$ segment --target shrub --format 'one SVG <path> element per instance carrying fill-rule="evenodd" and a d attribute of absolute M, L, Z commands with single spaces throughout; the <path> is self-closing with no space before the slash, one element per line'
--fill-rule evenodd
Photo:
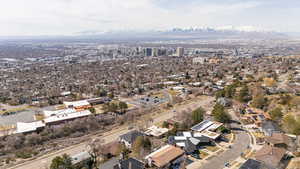
<path fill-rule="evenodd" d="M 31 152 L 23 151 L 19 151 L 21 152 L 16 152 L 15 156 L 18 158 L 27 159 L 27 158 L 31 158 L 32 157 L 32 153 Z"/>

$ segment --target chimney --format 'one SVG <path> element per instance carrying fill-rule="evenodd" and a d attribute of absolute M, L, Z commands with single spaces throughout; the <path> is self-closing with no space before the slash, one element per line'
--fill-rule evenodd
<path fill-rule="evenodd" d="M 120 155 L 120 160 L 124 160 L 124 154 L 123 151 Z"/>
<path fill-rule="evenodd" d="M 131 161 L 129 161 L 128 168 L 128 169 L 132 169 L 132 165 Z"/>

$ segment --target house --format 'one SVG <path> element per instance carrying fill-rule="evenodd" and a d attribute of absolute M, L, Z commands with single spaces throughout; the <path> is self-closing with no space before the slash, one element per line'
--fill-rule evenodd
<path fill-rule="evenodd" d="M 250 122 L 248 123 L 253 123 L 257 126 L 255 127 L 261 127 L 264 122 L 271 119 L 271 118 L 268 112 L 263 111 L 259 109 L 252 108 L 249 108 L 245 109 L 245 114 L 243 114 L 242 119 L 245 119 L 243 120 Z"/>
<path fill-rule="evenodd" d="M 115 157 L 113 156 L 118 156 L 119 154 L 119 149 L 120 143 L 118 141 L 114 141 L 103 145 L 101 150 L 103 155 L 108 158 Z"/>
<path fill-rule="evenodd" d="M 168 81 L 161 83 L 166 86 L 172 86 L 180 84 L 178 83 L 180 82 L 172 81 Z"/>
<path fill-rule="evenodd" d="M 203 84 L 200 82 L 195 82 L 193 83 L 189 83 L 190 86 L 197 87 L 199 87 Z"/>
<path fill-rule="evenodd" d="M 160 138 L 161 137 L 166 134 L 169 130 L 170 129 L 164 128 L 163 128 L 155 126 L 152 126 L 148 128 L 144 133 L 149 136 L 152 136 Z"/>
<path fill-rule="evenodd" d="M 87 160 L 91 158 L 91 156 L 88 152 L 84 151 L 85 152 L 81 152 L 72 156 L 71 157 L 72 164 L 75 165 Z"/>
<path fill-rule="evenodd" d="M 203 57 L 197 57 L 193 58 L 193 64 L 205 64 L 203 63 L 207 62 L 207 58 Z"/>
<path fill-rule="evenodd" d="M 195 137 L 204 136 L 209 138 L 213 140 L 219 139 L 218 138 L 222 135 L 219 133 L 215 132 L 217 129 L 223 125 L 223 123 L 217 122 L 215 121 L 205 120 L 195 125 L 190 129 L 193 131 L 194 131 L 194 135 Z"/>
<path fill-rule="evenodd" d="M 265 142 L 269 145 L 276 147 L 287 148 L 290 143 L 290 138 L 286 135 L 282 133 L 272 133 L 272 135 L 270 136 L 265 137 Z"/>
<path fill-rule="evenodd" d="M 275 122 L 267 120 L 267 121 L 262 122 L 261 126 L 261 130 L 265 135 L 266 136 L 270 136 L 274 133 L 280 133 L 281 131 L 278 125 L 278 124 L 275 123 Z"/>
<path fill-rule="evenodd" d="M 145 168 L 145 164 L 142 162 L 134 158 L 130 158 L 125 160 L 121 160 L 112 168 L 115 169 L 143 169 Z"/>
<path fill-rule="evenodd" d="M 217 80 L 216 85 L 221 86 L 223 86 L 227 83 L 225 81 L 221 80 L 219 81 L 218 82 Z"/>
<path fill-rule="evenodd" d="M 173 90 L 181 91 L 184 91 L 186 89 L 182 86 L 177 86 L 170 88 Z"/>
<path fill-rule="evenodd" d="M 177 146 L 183 148 L 186 152 L 188 154 L 196 153 L 200 148 L 200 146 L 210 145 L 211 144 L 211 140 L 208 137 L 204 136 L 198 134 L 194 135 L 190 132 L 178 132 L 176 136 L 171 136 L 168 138 L 168 142 L 169 144 Z"/>
<path fill-rule="evenodd" d="M 167 124 L 167 128 L 171 129 L 172 128 L 177 124 L 180 123 L 180 122 L 174 119 L 169 119 L 163 122 Z"/>
<path fill-rule="evenodd" d="M 128 148 L 131 148 L 132 145 L 136 139 L 136 138 L 140 136 L 144 136 L 145 135 L 141 132 L 136 130 L 132 130 L 134 131 L 131 131 L 125 134 L 120 136 L 119 141 L 124 144 L 126 144 L 124 145 Z"/>
<path fill-rule="evenodd" d="M 282 164 L 283 163 L 281 163 L 286 152 L 286 150 L 282 148 L 275 147 L 268 145 L 266 145 L 261 148 L 261 149 L 256 152 L 255 157 L 256 160 L 262 162 L 268 167 L 274 169 L 279 169 Z"/>
<path fill-rule="evenodd" d="M 68 96 L 72 94 L 70 91 L 64 91 L 66 92 L 61 92 L 60 95 L 63 96 Z"/>
<path fill-rule="evenodd" d="M 156 167 L 160 169 L 166 169 L 173 168 L 173 166 L 175 166 L 179 164 L 183 161 L 184 161 L 184 151 L 181 149 L 177 147 L 171 145 L 167 145 L 159 149 L 145 157 L 145 159 L 150 167 Z"/>
<path fill-rule="evenodd" d="M 201 137 L 201 136 L 209 138 L 210 140 L 214 140 L 214 141 L 220 138 L 221 134 L 216 132 L 214 132 L 207 130 L 205 130 L 199 133 L 200 132 L 194 132 L 194 136 L 197 137 Z"/>
<path fill-rule="evenodd" d="M 115 165 L 119 164 L 120 160 L 120 159 L 116 157 L 113 157 L 103 163 L 100 164 L 99 169 L 113 169 Z"/>
<path fill-rule="evenodd" d="M 197 154 L 199 153 L 198 149 L 199 151 L 200 146 L 209 145 L 211 144 L 211 142 L 209 138 L 202 136 L 204 137 L 196 138 L 192 138 L 194 137 L 189 138 L 185 141 L 185 145 L 184 149 L 187 154 L 191 154 L 195 153 Z"/>
<path fill-rule="evenodd" d="M 191 128 L 191 130 L 197 132 L 201 132 L 205 130 L 211 131 L 215 131 L 216 130 L 224 124 L 218 122 L 207 120 L 205 120 L 195 125 Z"/>
<path fill-rule="evenodd" d="M 262 162 L 254 160 L 255 159 L 249 159 L 244 163 L 243 164 L 239 169 L 268 169 Z"/>
<path fill-rule="evenodd" d="M 221 104 L 222 106 L 227 107 L 231 105 L 231 101 L 232 100 L 222 97 L 217 99 L 217 103 Z"/>

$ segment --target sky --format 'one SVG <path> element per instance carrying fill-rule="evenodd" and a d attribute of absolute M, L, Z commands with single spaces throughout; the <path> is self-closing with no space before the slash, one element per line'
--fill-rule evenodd
<path fill-rule="evenodd" d="M 98 32 L 122 30 L 160 30 L 171 29 L 175 27 L 185 28 L 194 27 L 222 27 L 226 26 L 243 27 L 253 27 L 257 29 L 270 30 L 285 32 L 300 32 L 300 0 L 1 0 L 0 11 L 0 36 L 20 36 L 43 35 L 73 35 L 81 32 L 92 31 Z"/>

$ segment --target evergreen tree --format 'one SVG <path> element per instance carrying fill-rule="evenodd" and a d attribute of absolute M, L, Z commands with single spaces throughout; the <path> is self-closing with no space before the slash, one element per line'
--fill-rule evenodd
<path fill-rule="evenodd" d="M 251 98 L 250 97 L 249 90 L 247 86 L 248 85 L 243 85 L 243 86 L 239 93 L 237 97 L 237 100 L 241 102 L 248 102 Z"/>
<path fill-rule="evenodd" d="M 272 120 L 277 121 L 277 122 L 281 121 L 281 120 L 283 116 L 282 109 L 278 107 L 274 109 L 269 112 L 270 115 Z"/>
<path fill-rule="evenodd" d="M 70 156 L 66 155 L 68 154 L 63 154 L 63 156 L 58 156 L 53 159 L 51 165 L 50 164 L 50 169 L 73 169 L 72 164 L 72 162 Z"/>
<path fill-rule="evenodd" d="M 220 105 L 222 104 L 217 103 L 214 107 L 212 113 L 213 116 L 216 121 L 224 123 L 229 123 L 231 119 L 230 115 L 226 112 L 224 106 Z"/>
<path fill-rule="evenodd" d="M 205 111 L 202 107 L 200 107 L 198 108 L 192 112 L 192 115 L 193 123 L 196 124 L 204 120 L 203 119 L 203 118 Z"/>
<path fill-rule="evenodd" d="M 125 113 L 128 108 L 128 105 L 124 102 L 119 102 L 119 108 L 122 113 Z"/>

